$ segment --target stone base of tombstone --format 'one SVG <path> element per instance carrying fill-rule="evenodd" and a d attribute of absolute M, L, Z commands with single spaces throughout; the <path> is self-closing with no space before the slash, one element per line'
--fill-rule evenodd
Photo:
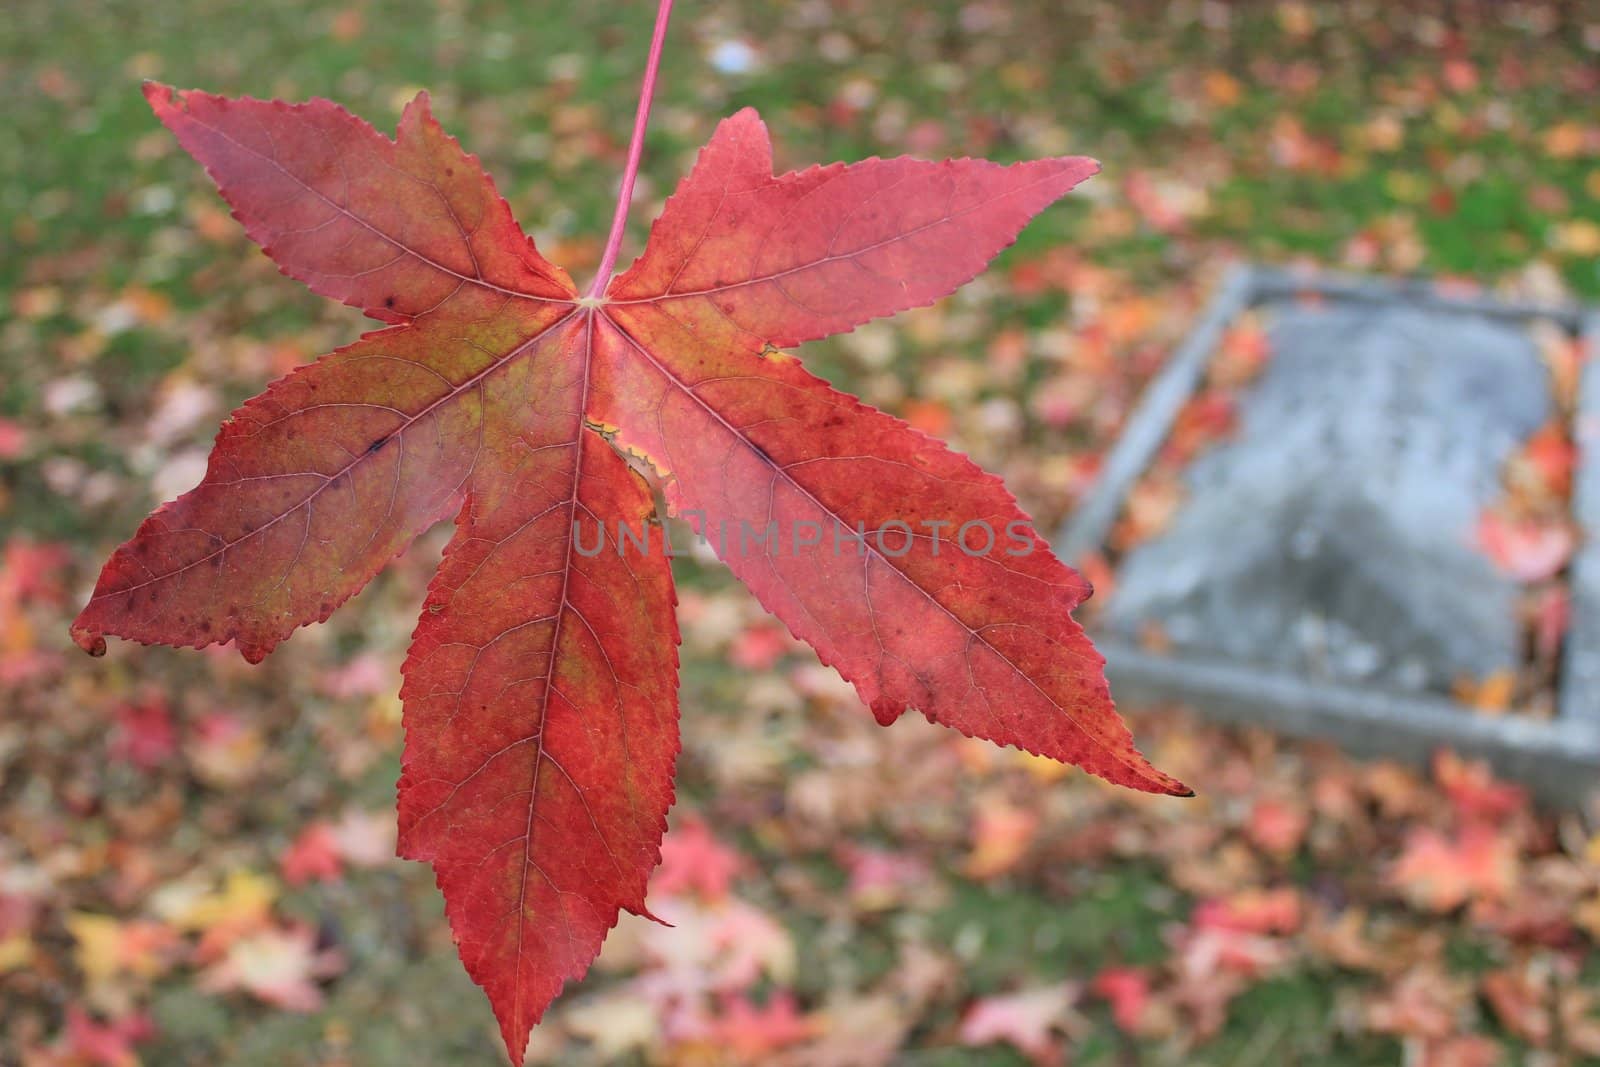
<path fill-rule="evenodd" d="M 1600 529 L 1600 364 L 1586 366 L 1574 435 L 1580 451 L 1572 514 L 1584 540 L 1569 569 L 1570 616 L 1554 720 L 1484 715 L 1448 697 L 1453 679 L 1516 671 L 1520 663 L 1519 583 L 1496 568 L 1474 543 L 1479 516 L 1501 495 L 1504 461 L 1554 413 L 1547 372 L 1527 332 L 1528 320 L 1547 319 L 1600 345 L 1600 313 L 1446 294 L 1429 285 L 1243 268 L 1230 275 L 1195 330 L 1148 389 L 1092 492 L 1059 537 L 1058 554 L 1069 563 L 1102 546 L 1130 491 L 1166 439 L 1183 405 L 1198 388 L 1227 325 L 1252 307 L 1266 320 L 1273 358 L 1241 402 L 1236 433 L 1190 465 L 1187 500 L 1165 531 L 1126 554 L 1096 636 L 1121 703 L 1178 698 L 1211 715 L 1339 741 L 1356 752 L 1422 760 L 1440 746 L 1488 758 L 1501 773 L 1527 782 L 1546 802 L 1580 804 L 1600 790 L 1600 542 L 1587 535 Z M 1151 652 L 1138 639 L 1154 625 L 1169 650 Z"/>

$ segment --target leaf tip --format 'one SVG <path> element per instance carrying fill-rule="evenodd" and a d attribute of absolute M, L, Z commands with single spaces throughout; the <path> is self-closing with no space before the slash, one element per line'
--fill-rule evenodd
<path fill-rule="evenodd" d="M 142 82 L 141 90 L 145 98 L 154 111 L 159 115 L 165 111 L 172 109 L 179 95 L 173 87 L 164 83 L 151 79 L 146 79 Z"/>
<path fill-rule="evenodd" d="M 509 1063 L 514 1067 L 520 1067 L 525 1062 L 528 1038 L 531 1034 L 531 1026 L 529 1026 L 524 1033 L 521 1041 L 515 1041 L 510 1028 L 502 1028 L 502 1036 L 506 1049 Z"/>
<path fill-rule="evenodd" d="M 1146 762 L 1149 772 L 1146 783 L 1142 783 L 1137 787 L 1149 792 L 1179 798 L 1192 798 L 1197 795 L 1195 791 L 1177 779 L 1163 772 Z"/>
<path fill-rule="evenodd" d="M 1181 800 L 1188 800 L 1196 795 L 1195 791 L 1180 782 L 1170 774 L 1163 774 L 1157 771 L 1160 776 L 1160 790 L 1168 797 L 1175 797 Z"/>
<path fill-rule="evenodd" d="M 1124 751 L 1118 773 L 1107 775 L 1095 768 L 1086 768 L 1116 784 L 1147 793 L 1178 798 L 1189 798 L 1197 795 L 1195 791 L 1183 782 L 1154 765 L 1143 753 L 1131 746 Z"/>
<path fill-rule="evenodd" d="M 238 647 L 241 654 L 246 661 L 253 665 L 261 663 L 272 650 L 272 646 L 240 643 Z"/>
<path fill-rule="evenodd" d="M 733 165 L 759 179 L 769 179 L 774 174 L 770 131 L 755 107 L 746 106 L 722 121 L 713 135 L 712 144 L 722 142 L 724 146 L 732 148 L 735 154 Z"/>
<path fill-rule="evenodd" d="M 75 644 L 90 656 L 95 657 L 103 657 L 107 651 L 107 643 L 103 635 L 97 632 L 81 626 L 75 623 L 70 630 L 70 635 Z"/>
<path fill-rule="evenodd" d="M 1096 158 L 1084 156 L 1055 157 L 1052 161 L 1058 165 L 1062 174 L 1070 181 L 1069 189 L 1101 173 L 1103 169 L 1102 163 Z"/>
<path fill-rule="evenodd" d="M 431 96 L 427 89 L 421 89 L 416 94 L 406 105 L 403 111 L 399 129 L 404 130 L 410 122 L 416 122 L 424 126 L 436 124 L 431 107 Z"/>
<path fill-rule="evenodd" d="M 629 912 L 653 923 L 669 929 L 675 928 L 675 924 L 668 921 L 651 912 L 648 907 L 641 903 L 638 907 L 626 907 Z"/>
<path fill-rule="evenodd" d="M 893 725 L 901 716 L 906 709 L 897 702 L 886 699 L 880 699 L 872 702 L 871 711 L 876 721 L 882 726 L 887 727 Z"/>

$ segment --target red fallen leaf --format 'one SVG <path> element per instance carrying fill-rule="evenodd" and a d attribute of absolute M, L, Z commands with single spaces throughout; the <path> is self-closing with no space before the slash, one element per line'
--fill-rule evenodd
<path fill-rule="evenodd" d="M 0 943 L 16 934 L 27 931 L 32 925 L 40 904 L 34 895 L 0 890 Z"/>
<path fill-rule="evenodd" d="M 1443 80 L 1448 89 L 1453 93 L 1460 94 L 1467 93 L 1477 88 L 1479 81 L 1478 70 L 1471 61 L 1460 57 L 1454 57 L 1445 61 L 1442 68 Z"/>
<path fill-rule="evenodd" d="M 1244 890 L 1227 897 L 1202 901 L 1194 908 L 1193 923 L 1196 928 L 1254 934 L 1288 934 L 1297 931 L 1302 921 L 1303 909 L 1299 892 L 1295 888 L 1285 887 L 1271 890 Z"/>
<path fill-rule="evenodd" d="M 744 994 L 730 994 L 724 998 L 720 1014 L 711 1024 L 705 1039 L 715 1048 L 732 1053 L 734 1062 L 756 1063 L 780 1049 L 811 1039 L 818 1031 L 818 1024 L 798 1012 L 794 995 L 785 992 L 772 995 L 763 1006 L 755 1007 Z"/>
<path fill-rule="evenodd" d="M 138 702 L 119 705 L 115 711 L 116 727 L 107 753 L 111 759 L 129 763 L 143 770 L 149 770 L 167 761 L 177 750 L 176 732 L 165 701 L 157 694 Z"/>
<path fill-rule="evenodd" d="M 668 895 L 680 895 L 686 892 L 697 892 L 707 900 L 716 901 L 726 898 L 732 881 L 744 865 L 739 853 L 721 843 L 702 819 L 693 816 L 677 826 L 662 840 L 660 865 L 651 879 L 650 887 L 655 892 Z"/>
<path fill-rule="evenodd" d="M 847 843 L 836 850 L 836 856 L 849 874 L 848 890 L 852 903 L 863 910 L 883 910 L 899 904 L 908 892 L 929 884 L 930 872 L 926 864 L 914 856 L 883 849 Z"/>
<path fill-rule="evenodd" d="M 1344 266 L 1357 270 L 1369 270 L 1375 267 L 1379 262 L 1383 246 L 1377 235 L 1369 230 L 1363 230 L 1351 237 L 1344 247 L 1341 259 Z"/>
<path fill-rule="evenodd" d="M 321 688 L 334 698 L 346 700 L 389 692 L 389 668 L 381 657 L 371 654 L 364 654 L 355 657 L 344 665 L 325 674 L 318 680 Z"/>
<path fill-rule="evenodd" d="M 1477 531 L 1479 547 L 1504 572 L 1524 582 L 1533 582 L 1552 577 L 1564 567 L 1574 548 L 1572 532 L 1564 524 L 1510 519 L 1494 509 L 1480 515 Z"/>
<path fill-rule="evenodd" d="M 138 1067 L 140 1061 L 134 1046 L 156 1037 L 156 1027 L 147 1015 L 133 1014 L 104 1023 L 99 1023 L 80 1007 L 74 1005 L 67 1008 L 65 1029 L 62 1042 L 62 1051 L 70 1062 L 106 1067 Z"/>
<path fill-rule="evenodd" d="M 85 650 L 104 651 L 104 635 L 198 647 L 231 640 L 254 663 L 300 626 L 326 618 L 429 525 L 456 514 L 457 530 L 427 597 L 403 671 L 406 743 L 399 786 L 400 852 L 433 863 L 465 966 L 490 997 L 513 1060 L 561 984 L 584 973 L 621 909 L 645 914 L 645 878 L 657 861 L 677 753 L 673 592 L 648 489 L 617 448 L 645 457 L 665 478 L 670 508 L 691 518 L 763 604 L 847 678 L 885 724 L 913 705 L 936 723 L 1075 764 L 1117 783 L 1162 794 L 1189 791 L 1140 757 L 1112 705 L 1099 657 L 1069 613 L 1090 590 L 1050 553 L 1001 483 L 943 445 L 831 388 L 776 351 L 940 298 L 973 276 L 1037 213 L 1097 169 L 1081 157 L 1026 162 L 871 160 L 774 176 L 766 128 L 749 109 L 723 122 L 653 228 L 645 253 L 619 278 L 604 277 L 587 297 L 523 235 L 486 173 L 434 121 L 424 94 L 406 108 L 394 142 L 327 100 L 294 106 L 147 86 L 151 106 L 216 181 L 248 232 L 289 275 L 390 325 L 278 381 L 224 423 L 200 486 L 156 511 L 109 561 L 72 634 Z M 781 536 L 751 544 L 740 533 L 772 524 Z"/>
<path fill-rule="evenodd" d="M 338 835 L 332 826 L 323 822 L 309 824 L 279 858 L 279 866 L 284 879 L 288 884 L 298 886 L 311 880 L 336 881 L 341 878 L 343 865 Z"/>
<path fill-rule="evenodd" d="M 1194 1032 L 1203 1037 L 1216 1032 L 1225 1021 L 1228 1003 L 1251 983 L 1289 962 L 1295 950 L 1286 939 L 1270 935 L 1290 933 L 1299 927 L 1301 916 L 1299 896 L 1293 889 L 1247 891 L 1226 899 L 1204 901 L 1196 907 L 1191 923 L 1173 932 L 1171 939 L 1176 957 L 1174 999 L 1192 1014 Z"/>
<path fill-rule="evenodd" d="M 1577 450 L 1560 421 L 1551 421 L 1531 435 L 1512 461 L 1525 468 L 1544 492 L 1565 499 L 1570 493 L 1572 473 L 1577 463 Z"/>
<path fill-rule="evenodd" d="M 42 544 L 19 538 L 7 542 L 0 565 L 0 606 L 10 611 L 20 604 L 35 602 L 54 604 L 66 598 L 62 580 L 70 554 L 65 545 Z"/>
<path fill-rule="evenodd" d="M 1277 857 L 1286 857 L 1295 853 L 1304 838 L 1310 823 L 1310 816 L 1305 806 L 1294 803 L 1284 798 L 1264 796 L 1256 801 L 1251 810 L 1246 827 L 1247 835 L 1257 847 Z"/>
<path fill-rule="evenodd" d="M 1119 1028 L 1129 1034 L 1138 1034 L 1150 1001 L 1150 984 L 1148 975 L 1143 969 L 1131 967 L 1113 967 L 1102 971 L 1094 980 L 1090 988 L 1091 992 L 1107 1000 L 1110 1004 L 1113 1018 Z"/>
<path fill-rule="evenodd" d="M 745 628 L 734 641 L 730 649 L 730 657 L 736 666 L 757 671 L 769 669 L 794 647 L 790 639 L 775 627 L 762 625 Z"/>
<path fill-rule="evenodd" d="M 1222 388 L 1209 388 L 1187 402 L 1176 419 L 1167 443 L 1163 447 L 1163 460 L 1174 465 L 1185 463 L 1209 446 L 1233 432 L 1237 418 L 1237 399 L 1230 390 Z"/>
<path fill-rule="evenodd" d="M 1486 762 L 1465 760 L 1449 750 L 1441 749 L 1434 755 L 1433 766 L 1434 778 L 1445 792 L 1458 814 L 1465 819 L 1497 822 L 1527 807 L 1529 799 L 1526 789 L 1516 784 L 1497 780 Z"/>
<path fill-rule="evenodd" d="M 29 442 L 27 431 L 18 423 L 10 419 L 0 418 L 0 460 L 16 459 L 26 451 Z"/>

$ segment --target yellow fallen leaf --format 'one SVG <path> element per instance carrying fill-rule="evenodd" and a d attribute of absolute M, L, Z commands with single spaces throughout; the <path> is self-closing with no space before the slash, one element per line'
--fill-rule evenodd
<path fill-rule="evenodd" d="M 65 923 L 69 932 L 76 942 L 75 955 L 77 964 L 91 983 L 106 981 L 120 970 L 119 923 L 111 917 L 78 912 L 67 916 Z"/>
<path fill-rule="evenodd" d="M 1591 256 L 1600 255 L 1600 225 L 1586 219 L 1578 219 L 1559 224 L 1555 227 L 1553 235 L 1553 245 L 1558 251 L 1577 256 Z"/>
<path fill-rule="evenodd" d="M 177 934 L 164 924 L 147 920 L 120 921 L 112 917 L 75 911 L 67 916 L 65 922 L 68 930 L 77 943 L 75 949 L 76 962 L 91 984 L 107 981 L 123 973 L 146 979 L 155 977 L 165 970 L 169 961 L 169 950 L 177 944 Z"/>
<path fill-rule="evenodd" d="M 0 940 L 0 975 L 30 966 L 34 959 L 35 954 L 33 942 L 26 932 L 19 931 Z"/>
<path fill-rule="evenodd" d="M 237 869 L 228 875 L 221 890 L 198 898 L 173 916 L 173 922 L 184 929 L 203 930 L 225 923 L 251 922 L 265 919 L 278 895 L 278 888 L 274 880 L 265 876 Z"/>

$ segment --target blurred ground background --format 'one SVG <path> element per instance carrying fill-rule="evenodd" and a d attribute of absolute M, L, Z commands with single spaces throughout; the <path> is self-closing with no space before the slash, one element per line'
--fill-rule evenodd
<path fill-rule="evenodd" d="M 232 654 L 117 646 L 101 661 L 72 651 L 65 631 L 104 557 L 150 507 L 195 482 L 219 418 L 277 373 L 354 338 L 364 321 L 278 276 L 142 102 L 140 78 L 267 97 L 331 96 L 387 129 L 415 88 L 430 88 L 440 120 L 483 159 L 544 251 L 583 279 L 599 256 L 653 12 L 646 4 L 18 0 L 0 25 L 0 537 L 0 1064 L 493 1064 L 501 1057 L 486 1003 L 458 966 L 428 869 L 390 859 L 399 732 L 398 665 L 445 531 L 437 531 L 330 623 L 303 631 L 257 669 Z M 1535 814 L 1519 791 L 1444 753 L 1425 770 L 1347 760 L 1324 748 L 1205 726 L 1172 708 L 1133 715 L 1145 751 L 1202 793 L 1188 803 L 1145 798 L 905 718 L 885 731 L 715 565 L 680 559 L 685 754 L 665 859 L 650 898 L 675 929 L 625 921 L 589 980 L 568 992 L 535 1035 L 532 1062 L 654 1064 L 1576 1064 L 1600 1059 L 1600 842 L 1576 815 Z M 635 239 L 721 115 L 754 104 L 772 126 L 781 167 L 877 154 L 1097 155 L 1106 172 L 1037 221 L 986 276 L 949 301 L 803 352 L 812 367 L 999 470 L 1047 532 L 1072 508 L 1135 398 L 1229 262 L 1242 257 L 1470 277 L 1543 297 L 1600 295 L 1600 10 L 1584 3 L 1348 4 L 808 2 L 683 6 L 673 27 L 633 230 Z"/>

